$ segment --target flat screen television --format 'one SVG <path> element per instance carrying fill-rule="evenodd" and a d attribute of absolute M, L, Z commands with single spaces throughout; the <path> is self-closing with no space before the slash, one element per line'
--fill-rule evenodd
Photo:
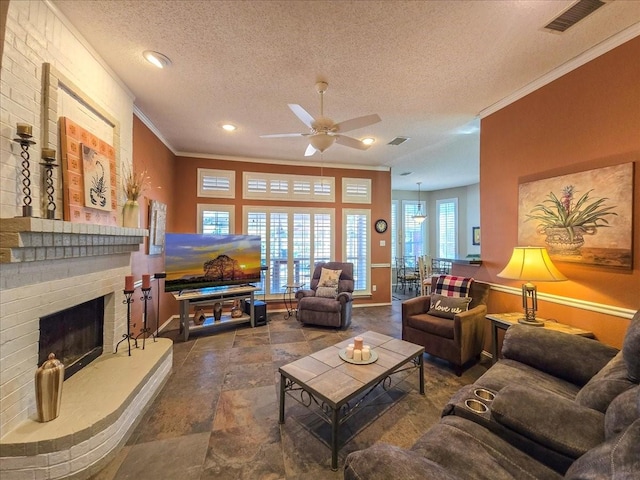
<path fill-rule="evenodd" d="M 167 233 L 165 237 L 165 268 L 166 274 L 165 291 L 170 292 L 232 286 L 237 285 L 247 285 L 261 282 L 261 236 L 237 235 L 189 234 Z"/>

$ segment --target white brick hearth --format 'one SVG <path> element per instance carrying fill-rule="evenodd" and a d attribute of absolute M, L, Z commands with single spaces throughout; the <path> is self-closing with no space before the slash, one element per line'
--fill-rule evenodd
<path fill-rule="evenodd" d="M 147 342 L 145 351 L 134 349 L 131 358 L 127 354 L 122 343 L 117 354 L 113 353 L 116 345 L 126 331 L 126 306 L 123 302 L 124 277 L 130 273 L 130 252 L 138 249 L 147 230 L 73 224 L 60 221 L 21 218 L 0 220 L 0 347 L 0 477 L 4 479 L 43 478 L 86 478 L 102 466 L 124 441 L 137 420 L 159 391 L 171 371 L 172 357 L 171 341 Z M 34 374 L 38 364 L 39 318 L 46 316 L 101 296 L 105 297 L 104 354 L 64 383 L 60 416 L 50 423 L 36 422 Z"/>

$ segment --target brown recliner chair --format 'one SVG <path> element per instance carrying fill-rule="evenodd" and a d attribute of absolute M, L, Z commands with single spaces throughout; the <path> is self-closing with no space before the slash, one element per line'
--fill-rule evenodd
<path fill-rule="evenodd" d="M 487 312 L 486 303 L 490 285 L 483 282 L 473 281 L 471 285 L 469 295 L 471 299 L 468 310 L 455 315 L 453 319 L 443 318 L 426 313 L 430 310 L 431 295 L 417 297 L 406 301 L 402 303 L 402 339 L 425 347 L 425 352 L 448 361 L 453 364 L 455 372 L 460 377 L 464 365 L 473 358 L 478 358 L 483 349 L 484 338 L 485 316 Z M 436 284 L 437 277 L 433 277 L 432 285 Z"/>
<path fill-rule="evenodd" d="M 310 284 L 310 289 L 301 289 L 296 292 L 297 306 L 297 320 L 304 324 L 309 324 L 335 327 L 343 329 L 350 325 L 352 313 L 352 294 L 354 289 L 353 268 L 353 263 L 330 262 L 316 264 Z M 320 296 L 319 283 L 323 268 L 331 270 L 341 270 L 334 296 Z"/>

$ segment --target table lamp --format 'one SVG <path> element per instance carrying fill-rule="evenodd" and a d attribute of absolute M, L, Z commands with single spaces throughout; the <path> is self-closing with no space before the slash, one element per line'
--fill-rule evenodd
<path fill-rule="evenodd" d="M 552 262 L 547 251 L 544 247 L 514 247 L 512 255 L 507 265 L 497 276 L 501 278 L 523 280 L 527 282 L 522 285 L 522 302 L 525 313 L 525 317 L 519 319 L 519 323 L 532 326 L 543 326 L 544 322 L 536 320 L 535 316 L 537 308 L 537 288 L 531 281 L 563 281 L 567 279 L 555 266 Z"/>

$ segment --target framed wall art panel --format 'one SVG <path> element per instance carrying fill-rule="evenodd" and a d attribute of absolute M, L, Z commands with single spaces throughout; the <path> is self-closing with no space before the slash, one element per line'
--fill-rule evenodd
<path fill-rule="evenodd" d="M 522 246 L 545 246 L 553 260 L 628 269 L 632 269 L 633 190 L 634 162 L 582 171 L 519 184 L 518 227 L 518 244 Z"/>

